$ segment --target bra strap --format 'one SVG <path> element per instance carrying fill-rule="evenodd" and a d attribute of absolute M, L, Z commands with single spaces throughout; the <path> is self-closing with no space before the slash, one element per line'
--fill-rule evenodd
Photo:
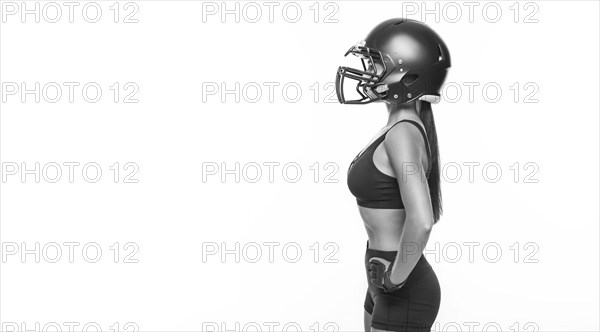
<path fill-rule="evenodd" d="M 396 125 L 399 123 L 404 122 L 409 122 L 416 126 L 418 128 L 422 135 L 424 139 L 428 156 L 428 161 L 431 166 L 432 162 L 431 157 L 431 152 L 429 142 L 426 134 L 422 126 L 417 122 L 413 120 L 408 119 L 404 119 L 397 122 L 388 129 L 383 136 L 384 138 L 390 130 Z"/>

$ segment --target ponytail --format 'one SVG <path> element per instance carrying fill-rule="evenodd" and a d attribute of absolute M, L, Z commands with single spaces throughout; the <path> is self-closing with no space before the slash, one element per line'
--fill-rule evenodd
<path fill-rule="evenodd" d="M 420 118 L 424 125 L 427 133 L 431 154 L 431 160 L 429 160 L 430 166 L 428 183 L 431 199 L 434 218 L 434 224 L 438 221 L 443 212 L 442 203 L 442 197 L 440 185 L 441 185 L 440 178 L 439 152 L 436 129 L 431 103 L 426 101 L 421 101 Z"/>

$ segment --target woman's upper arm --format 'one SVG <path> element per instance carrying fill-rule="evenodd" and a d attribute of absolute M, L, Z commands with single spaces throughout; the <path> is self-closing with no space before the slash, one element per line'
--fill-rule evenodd
<path fill-rule="evenodd" d="M 384 141 L 384 146 L 395 175 L 398 182 L 403 203 L 407 214 L 407 219 L 423 223 L 423 226 L 430 228 L 433 224 L 433 214 L 428 184 L 424 167 L 422 160 L 427 161 L 427 156 L 424 139 L 418 128 L 414 125 L 405 121 L 395 126 L 388 132 Z"/>

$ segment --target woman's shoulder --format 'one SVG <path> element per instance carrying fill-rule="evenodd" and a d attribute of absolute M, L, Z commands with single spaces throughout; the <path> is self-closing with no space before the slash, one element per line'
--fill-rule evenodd
<path fill-rule="evenodd" d="M 421 148 L 426 149 L 427 142 L 426 141 L 426 135 L 423 124 L 420 119 L 403 119 L 394 124 L 387 132 L 384 139 L 384 145 L 391 151 L 407 151 L 416 150 Z"/>

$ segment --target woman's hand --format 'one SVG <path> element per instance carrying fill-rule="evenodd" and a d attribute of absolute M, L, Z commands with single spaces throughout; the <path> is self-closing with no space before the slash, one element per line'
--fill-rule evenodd
<path fill-rule="evenodd" d="M 392 292 L 397 290 L 401 288 L 406 282 L 406 280 L 399 284 L 394 284 L 390 279 L 391 274 L 394 262 L 390 262 L 382 258 L 374 257 L 369 260 L 368 267 L 368 275 L 371 283 L 373 283 L 376 287 L 380 288 L 386 292 Z"/>

